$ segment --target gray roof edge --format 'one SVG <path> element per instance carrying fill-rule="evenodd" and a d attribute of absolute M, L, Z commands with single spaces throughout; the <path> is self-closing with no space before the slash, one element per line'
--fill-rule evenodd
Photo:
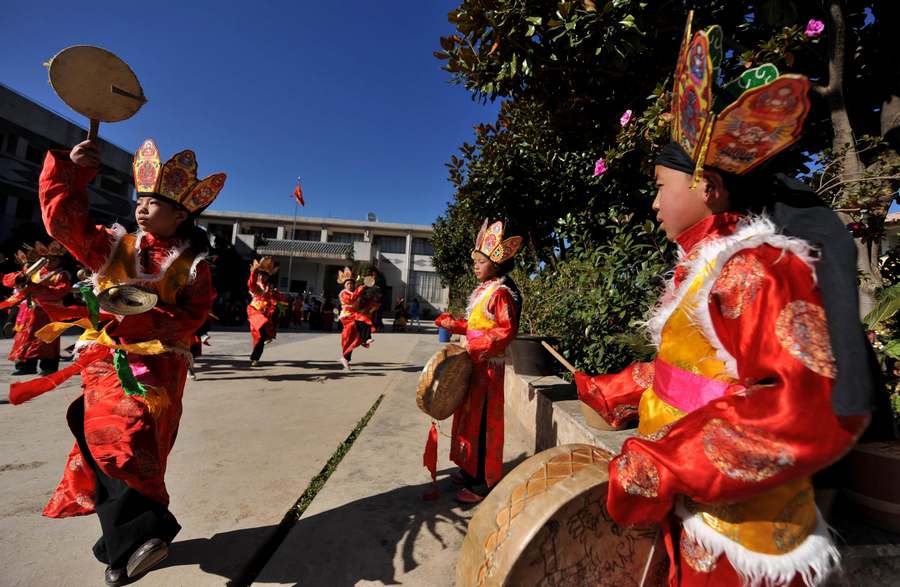
<path fill-rule="evenodd" d="M 383 222 L 379 221 L 373 222 L 346 219 L 299 216 L 295 218 L 298 224 L 313 224 L 320 225 L 325 224 L 330 226 L 394 230 L 424 232 L 433 233 L 433 225 L 410 224 Z M 281 215 L 243 212 L 212 210 L 206 210 L 202 217 L 208 219 L 216 218 L 223 219 L 271 222 L 293 222 L 294 217 L 290 215 Z"/>

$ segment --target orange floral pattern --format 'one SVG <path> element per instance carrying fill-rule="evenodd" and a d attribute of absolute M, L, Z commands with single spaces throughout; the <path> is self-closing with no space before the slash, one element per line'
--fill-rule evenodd
<path fill-rule="evenodd" d="M 824 309 L 819 305 L 801 300 L 797 300 L 786 305 L 780 312 L 775 324 L 776 336 L 783 347 L 794 357 L 815 373 L 832 379 L 836 377 L 836 368 L 829 337 Z"/>
<path fill-rule="evenodd" d="M 738 425 L 715 417 L 704 426 L 702 434 L 703 450 L 706 457 L 720 472 L 733 479 L 749 482 L 758 482 L 776 475 L 795 463 L 795 457 L 787 444 L 777 440 L 771 435 L 760 429 Z"/>

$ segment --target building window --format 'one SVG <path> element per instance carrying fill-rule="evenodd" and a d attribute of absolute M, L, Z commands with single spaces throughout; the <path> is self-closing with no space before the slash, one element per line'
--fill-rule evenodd
<path fill-rule="evenodd" d="M 296 229 L 294 233 L 293 239 L 303 241 L 321 241 L 321 230 Z"/>
<path fill-rule="evenodd" d="M 430 241 L 430 240 L 423 238 L 413 238 L 412 245 L 412 251 L 414 255 L 434 256 L 434 250 Z"/>
<path fill-rule="evenodd" d="M 329 235 L 328 242 L 343 243 L 350 243 L 359 242 L 363 241 L 363 234 L 359 233 L 339 232 L 334 232 Z"/>
<path fill-rule="evenodd" d="M 412 271 L 411 288 L 414 293 L 414 296 L 426 301 L 433 305 L 442 306 L 447 303 L 444 294 L 444 289 L 441 285 L 438 274 L 434 272 L 428 272 Z"/>
<path fill-rule="evenodd" d="M 269 239 L 275 239 L 277 236 L 277 228 L 269 226 L 253 226 L 248 229 L 249 233 L 254 235 L 258 237 Z"/>
<path fill-rule="evenodd" d="M 17 149 L 18 137 L 12 133 L 8 133 L 6 136 L 6 144 L 5 149 L 7 154 L 15 155 Z"/>
<path fill-rule="evenodd" d="M 100 188 L 113 193 L 124 196 L 128 195 L 129 186 L 116 177 L 105 175 L 100 176 Z"/>
<path fill-rule="evenodd" d="M 396 236 L 376 235 L 374 238 L 374 246 L 378 248 L 381 253 L 406 253 L 406 238 L 401 236 Z"/>
<path fill-rule="evenodd" d="M 44 156 L 45 152 L 31 145 L 28 145 L 26 150 L 25 159 L 30 162 L 40 165 L 43 163 Z"/>

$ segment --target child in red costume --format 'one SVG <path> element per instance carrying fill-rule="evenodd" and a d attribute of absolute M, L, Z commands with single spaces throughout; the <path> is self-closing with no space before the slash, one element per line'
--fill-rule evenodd
<path fill-rule="evenodd" d="M 619 525 L 661 524 L 671 563 L 670 584 L 695 586 L 782 585 L 821 585 L 839 562 L 839 555 L 813 499 L 812 475 L 846 453 L 868 424 L 870 402 L 863 390 L 872 389 L 864 336 L 858 320 L 854 244 L 835 214 L 822 206 L 806 206 L 806 192 L 789 179 L 750 173 L 756 166 L 797 140 L 808 109 L 808 80 L 802 76 L 782 75 L 770 63 L 748 72 L 739 85 L 748 89 L 714 118 L 711 101 L 681 100 L 685 95 L 707 97 L 718 75 L 721 29 L 710 27 L 684 39 L 673 99 L 673 139 L 656 159 L 657 196 L 652 205 L 668 238 L 678 243 L 681 256 L 663 297 L 647 324 L 658 351 L 653 363 L 636 363 L 619 374 L 592 376 L 578 372 L 575 377 L 580 398 L 614 426 L 638 417 L 638 436 L 627 440 L 609 466 L 608 512 Z M 761 125 L 768 130 L 762 142 L 734 140 L 734 132 Z M 758 216 L 736 211 L 748 209 L 766 211 Z"/>
<path fill-rule="evenodd" d="M 345 267 L 338 275 L 337 280 L 344 288 L 339 295 L 341 310 L 339 318 L 343 328 L 341 338 L 342 351 L 340 360 L 344 370 L 349 371 L 353 350 L 360 345 L 367 349 L 373 340 L 373 334 L 375 330 L 370 313 L 366 311 L 369 307 L 364 298 L 367 289 L 374 286 L 374 278 L 369 277 L 365 283 L 355 287 L 356 280 L 350 267 Z"/>
<path fill-rule="evenodd" d="M 60 355 L 60 343 L 58 339 L 48 343 L 37 338 L 36 333 L 51 321 L 41 304 L 58 304 L 69 293 L 71 282 L 68 272 L 60 269 L 60 261 L 66 250 L 57 242 L 52 242 L 49 247 L 38 241 L 33 248 L 26 246 L 27 252 L 19 251 L 16 258 L 23 264 L 23 271 L 11 273 L 3 276 L 3 285 L 15 289 L 14 295 L 2 305 L 6 306 L 19 303 L 19 311 L 16 321 L 14 341 L 8 358 L 15 363 L 14 376 L 37 373 L 38 363 L 40 363 L 40 375 L 47 375 L 58 370 Z M 47 260 L 46 265 L 28 277 L 25 270 L 27 266 L 42 258 Z"/>
<path fill-rule="evenodd" d="M 435 321 L 436 325 L 466 337 L 468 351 L 473 363 L 468 395 L 453 416 L 450 457 L 461 469 L 460 474 L 452 476 L 455 481 L 464 485 L 456 499 L 463 503 L 478 503 L 503 476 L 504 412 L 504 351 L 517 334 L 521 301 L 517 286 L 506 274 L 511 269 L 512 259 L 522 246 L 522 238 L 517 236 L 503 240 L 504 224 L 498 221 L 491 225 L 485 220 L 476 240 L 476 246 L 471 255 L 475 276 L 481 283 L 470 295 L 466 319 L 455 319 L 448 313 L 441 314 Z"/>
<path fill-rule="evenodd" d="M 15 404 L 50 390 L 75 373 L 81 372 L 83 394 L 70 406 L 66 420 L 76 439 L 61 483 L 43 512 L 49 518 L 98 513 L 102 535 L 93 548 L 96 558 L 106 564 L 106 585 L 119 585 L 135 580 L 163 558 L 180 526 L 167 508 L 169 500 L 164 478 L 167 458 L 172 448 L 182 412 L 182 395 L 191 359 L 189 348 L 193 334 L 206 320 L 215 296 L 208 265 L 204 260 L 208 243 L 204 232 L 195 225 L 195 218 L 211 203 L 224 185 L 225 174 L 215 174 L 198 182 L 196 161 L 192 151 L 184 151 L 162 164 L 155 143 L 148 139 L 141 145 L 134 158 L 137 233 L 128 234 L 118 225 L 107 229 L 92 222 L 86 188 L 101 166 L 97 145 L 87 140 L 69 152 L 49 151 L 40 179 L 40 202 L 47 231 L 92 272 L 93 289 L 83 288 L 87 306 L 80 317 L 73 309 L 47 309 L 58 320 L 81 317 L 78 325 L 87 329 L 78 346 L 79 355 L 73 364 L 57 374 L 13 387 L 9 396 Z M 112 295 L 120 285 L 134 285 L 157 294 L 158 302 L 150 311 L 121 317 L 97 311 L 97 294 Z M 68 324 L 56 323 L 46 327 L 58 334 Z"/>
<path fill-rule="evenodd" d="M 247 307 L 247 313 L 250 325 L 253 344 L 251 355 L 251 366 L 257 366 L 262 355 L 265 345 L 277 336 L 278 306 L 283 297 L 270 281 L 272 277 L 278 270 L 271 257 L 267 257 L 253 261 L 248 282 L 248 288 L 252 296 L 251 302 Z"/>

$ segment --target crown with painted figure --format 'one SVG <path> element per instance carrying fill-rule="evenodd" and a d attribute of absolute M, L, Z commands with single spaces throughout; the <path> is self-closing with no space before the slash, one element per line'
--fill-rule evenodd
<path fill-rule="evenodd" d="M 264 258 L 254 260 L 251 265 L 251 272 L 262 272 L 273 276 L 278 270 L 278 268 L 275 264 L 274 260 L 269 256 L 262 257 Z"/>
<path fill-rule="evenodd" d="M 32 263 L 43 257 L 63 257 L 66 253 L 65 248 L 57 241 L 52 241 L 49 245 L 45 245 L 40 241 L 36 241 L 34 245 L 23 244 L 22 250 L 17 251 L 15 257 L 17 262 L 23 265 Z"/>
<path fill-rule="evenodd" d="M 744 71 L 739 77 L 719 88 L 714 88 L 722 59 L 723 30 L 716 24 L 691 35 L 693 11 L 688 16 L 677 63 L 672 94 L 671 111 L 673 118 L 670 139 L 681 146 L 695 164 L 694 182 L 698 181 L 704 165 L 739 175 L 745 174 L 798 140 L 810 106 L 808 97 L 809 81 L 806 76 L 794 74 L 780 75 L 776 66 L 769 63 Z"/>
<path fill-rule="evenodd" d="M 166 162 L 161 164 L 158 148 L 152 139 L 146 139 L 136 152 L 133 161 L 134 181 L 138 196 L 149 195 L 166 199 L 181 205 L 192 214 L 200 212 L 211 204 L 224 186 L 226 174 L 216 173 L 201 180 L 197 179 L 197 164 L 194 152 L 190 150 L 181 151 Z"/>
<path fill-rule="evenodd" d="M 355 281 L 355 277 L 351 268 L 345 267 L 337 273 L 337 283 L 342 284 L 348 281 Z"/>
<path fill-rule="evenodd" d="M 523 243 L 522 237 L 518 236 L 511 237 L 504 240 L 504 226 L 502 221 L 497 221 L 489 225 L 489 220 L 485 219 L 476 239 L 472 257 L 475 258 L 476 253 L 481 253 L 494 263 L 499 265 L 515 256 L 521 248 Z"/>

